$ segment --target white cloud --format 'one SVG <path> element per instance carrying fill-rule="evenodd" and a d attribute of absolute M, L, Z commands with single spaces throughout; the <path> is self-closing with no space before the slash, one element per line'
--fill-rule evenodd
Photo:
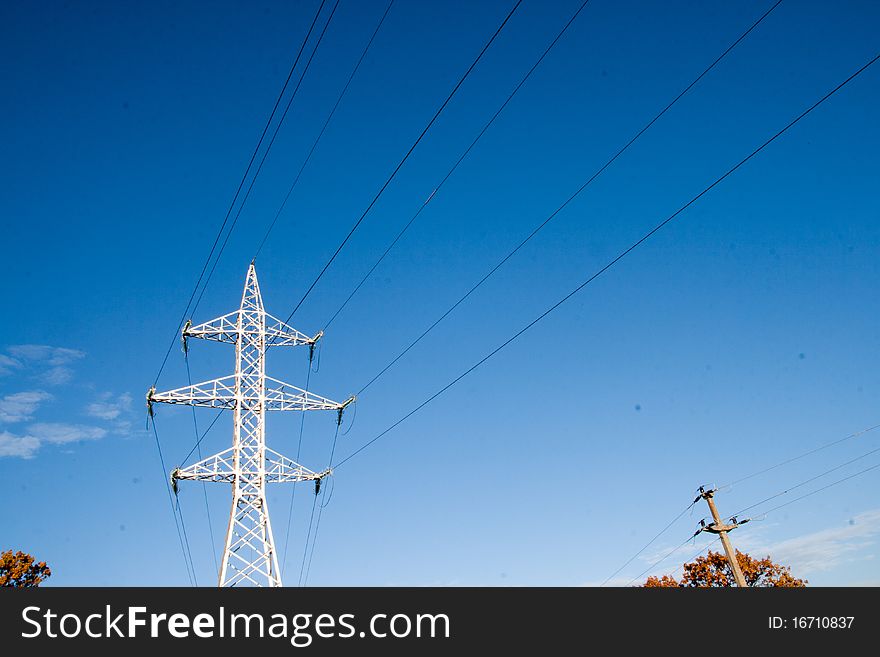
<path fill-rule="evenodd" d="M 105 393 L 99 396 L 98 401 L 92 403 L 87 406 L 86 411 L 87 415 L 105 420 L 115 420 L 124 412 L 130 410 L 132 399 L 130 393 L 124 393 L 115 398 L 109 393 Z"/>
<path fill-rule="evenodd" d="M 14 393 L 0 398 L 0 422 L 11 423 L 30 420 L 42 402 L 52 398 L 48 392 L 39 391 L 29 391 Z"/>
<path fill-rule="evenodd" d="M 0 376 L 8 374 L 12 371 L 21 367 L 21 363 L 18 361 L 6 355 L 0 354 Z"/>
<path fill-rule="evenodd" d="M 85 353 L 79 350 L 67 348 L 44 345 L 37 345 L 30 344 L 26 345 L 13 345 L 8 348 L 8 352 L 14 357 L 26 360 L 46 362 L 49 365 L 55 367 L 69 364 L 84 357 Z"/>
<path fill-rule="evenodd" d="M 37 373 L 37 378 L 49 385 L 57 386 L 67 383 L 72 379 L 73 372 L 68 365 L 85 357 L 85 352 L 74 349 L 44 345 L 11 345 L 7 350 L 13 358 L 6 356 L 0 356 L 0 374 L 7 373 L 12 368 L 22 367 L 24 363 L 44 369 L 41 373 Z"/>
<path fill-rule="evenodd" d="M 812 573 L 832 569 L 844 561 L 855 557 L 854 553 L 877 542 L 877 538 L 880 533 L 880 508 L 856 515 L 844 526 L 830 528 L 771 544 L 749 546 L 747 551 L 752 554 L 763 556 L 769 554 L 774 561 L 790 566 L 793 574 L 802 578 Z"/>
<path fill-rule="evenodd" d="M 50 369 L 42 375 L 41 379 L 47 384 L 55 386 L 67 383 L 72 379 L 73 372 L 70 368 L 58 366 Z"/>
<path fill-rule="evenodd" d="M 28 459 L 33 458 L 43 444 L 66 444 L 88 440 L 97 440 L 104 437 L 108 433 L 105 429 L 98 427 L 60 423 L 36 423 L 28 427 L 27 432 L 23 435 L 17 435 L 7 431 L 0 432 L 0 457 L 16 457 Z"/>
<path fill-rule="evenodd" d="M 107 430 L 99 427 L 61 423 L 37 423 L 28 427 L 28 434 L 38 439 L 41 443 L 62 444 L 87 440 L 96 440 L 106 436 Z"/>
<path fill-rule="evenodd" d="M 31 436 L 17 436 L 7 431 L 0 431 L 0 457 L 18 457 L 28 459 L 33 457 L 40 445 L 39 439 Z"/>

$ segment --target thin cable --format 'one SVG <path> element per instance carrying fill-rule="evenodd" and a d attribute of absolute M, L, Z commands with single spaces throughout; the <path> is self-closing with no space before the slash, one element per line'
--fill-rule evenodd
<path fill-rule="evenodd" d="M 664 554 L 661 558 L 654 562 L 639 574 L 628 582 L 627 586 L 631 586 L 635 582 L 642 578 L 647 573 L 658 566 L 661 563 L 667 559 L 674 553 L 684 547 L 688 543 L 692 541 L 695 537 L 694 536 L 690 536 L 681 543 Z"/>
<path fill-rule="evenodd" d="M 253 259 L 256 260 L 275 226 L 299 180 L 310 160 L 348 89 L 367 53 L 371 47 L 375 38 L 383 24 L 395 0 L 390 0 L 380 20 L 362 53 L 349 76 L 335 103 L 300 168 L 293 180 L 279 208 L 260 242 Z"/>
<path fill-rule="evenodd" d="M 705 76 L 716 66 L 766 18 L 783 0 L 778 0 L 689 84 L 595 172 L 524 239 L 436 320 L 370 380 L 356 395 L 360 395 L 393 366 L 502 267 L 509 260 L 527 244 L 548 224 L 574 200 L 597 178 L 627 150 Z"/>
<path fill-rule="evenodd" d="M 197 308 L 212 277 L 234 229 L 271 149 L 298 92 L 305 76 L 309 69 L 314 57 L 318 50 L 339 4 L 339 0 L 337 0 L 317 40 L 308 60 L 305 65 L 297 83 L 277 124 L 267 147 L 264 152 L 257 168 L 227 233 L 200 294 L 193 308 L 193 313 Z"/>
<path fill-rule="evenodd" d="M 191 552 L 182 511 L 180 504 L 180 500 L 179 496 L 175 495 L 175 501 L 176 511 L 179 516 L 183 537 L 186 545 L 186 549 L 192 570 L 194 586 L 198 588 L 198 583 Z"/>
<path fill-rule="evenodd" d="M 296 486 L 297 482 L 293 482 L 291 489 L 291 497 L 289 507 L 282 562 L 281 567 L 281 573 L 282 579 L 286 567 L 289 543 L 290 531 L 292 523 Z M 305 411 L 301 415 L 301 420 L 298 443 L 295 462 L 299 465 L 301 454 L 301 449 L 304 430 Z M 306 397 L 310 388 L 310 379 L 312 371 L 311 359 L 308 363 L 308 368 L 305 386 Z"/>
<path fill-rule="evenodd" d="M 720 539 L 716 537 L 716 538 L 705 544 L 701 549 L 685 560 L 683 565 L 691 562 L 702 554 L 708 548 L 712 547 L 715 543 L 719 541 Z M 660 576 L 661 578 L 665 576 L 670 576 L 678 570 L 678 566 L 676 568 Z"/>
<path fill-rule="evenodd" d="M 876 429 L 880 428 L 880 424 L 878 424 L 825 444 L 796 456 L 782 461 L 778 463 L 745 476 L 717 488 L 726 488 L 731 487 L 737 484 L 768 472 L 806 457 L 828 448 L 860 436 Z"/>
<path fill-rule="evenodd" d="M 600 587 L 604 586 L 634 560 L 661 536 L 676 522 L 695 505 L 696 501 L 694 501 L 686 507 L 671 521 L 647 543 L 614 572 L 601 583 Z"/>
<path fill-rule="evenodd" d="M 325 508 L 324 498 L 326 497 L 326 486 L 322 492 L 320 508 L 318 510 L 318 517 L 315 526 L 312 542 L 312 546 L 309 555 L 308 562 L 302 582 L 304 588 L 307 584 L 318 536 L 319 529 L 322 517 L 323 508 Z M 328 470 L 332 471 L 334 454 L 339 434 L 340 425 L 338 422 L 337 425 L 328 462 Z"/>
<path fill-rule="evenodd" d="M 585 0 L 566 23 L 532 66 L 526 73 L 486 124 L 484 126 L 423 203 L 411 218 L 403 227 L 378 259 L 367 272 L 341 305 L 324 325 L 325 332 L 382 262 L 425 209 L 483 136 L 546 57 L 586 6 L 590 0 Z"/>
<path fill-rule="evenodd" d="M 880 467 L 880 463 L 877 464 L 843 478 L 835 481 L 827 485 L 800 496 L 761 513 L 760 516 L 765 516 L 789 505 L 835 486 Z"/>
<path fill-rule="evenodd" d="M 304 548 L 303 559 L 302 558 L 301 568 L 298 580 L 298 586 L 302 586 L 303 575 L 304 573 L 310 538 L 312 530 L 318 496 L 314 495 L 313 503 L 310 517 L 308 530 Z"/>
<path fill-rule="evenodd" d="M 179 321 L 176 329 L 154 381 L 154 386 L 157 384 L 171 352 L 178 338 L 180 330 L 190 311 L 191 306 L 226 225 L 231 215 L 265 137 L 300 59 L 308 38 L 326 0 L 322 0 L 320 7 L 314 18 L 307 34 L 301 45 L 271 112 L 252 155 L 215 238 L 210 251 L 203 265 L 202 269 Z"/>
<path fill-rule="evenodd" d="M 207 482 L 201 481 L 209 531 L 209 536 L 211 548 L 211 552 L 216 571 L 219 572 L 219 565 L 216 552 L 216 546 L 207 493 Z M 195 445 L 198 450 L 199 461 L 202 461 L 202 454 L 195 405 L 191 406 L 194 431 Z M 185 353 L 185 360 L 188 384 L 192 388 L 192 377 L 187 355 Z"/>
<path fill-rule="evenodd" d="M 222 415 L 224 411 L 220 410 L 215 416 L 204 432 L 190 451 L 182 461 L 179 467 L 183 467 L 187 464 L 188 460 L 200 445 L 201 443 Z"/>
<path fill-rule="evenodd" d="M 601 275 L 608 270 L 686 210 L 791 128 L 873 64 L 880 58 L 878 54 L 782 128 L 672 214 L 654 227 L 644 235 L 571 291 L 481 359 L 375 437 L 342 460 L 336 467 L 340 466 L 371 445 L 471 373 L 523 334 L 550 314 Z"/>
<path fill-rule="evenodd" d="M 817 475 L 813 476 L 782 491 L 744 508 L 732 515 L 732 517 L 736 517 L 771 500 L 775 499 L 784 495 L 805 485 L 843 468 L 880 451 L 880 446 L 852 459 L 827 470 Z"/>
<path fill-rule="evenodd" d="M 190 564 L 187 560 L 188 549 L 184 546 L 184 541 L 178 521 L 178 516 L 167 476 L 167 471 L 156 427 L 155 418 L 153 418 L 151 423 L 162 470 L 162 477 L 168 496 L 180 545 L 182 551 L 188 578 L 192 587 L 195 584 L 190 569 Z"/>
<path fill-rule="evenodd" d="M 509 20 L 520 5 L 523 0 L 517 0 L 517 2 L 491 37 L 437 110 L 429 122 L 389 176 L 327 262 L 284 322 L 289 323 L 295 313 L 303 303 L 368 214 L 412 153 L 432 126 L 488 49 L 503 29 Z"/>

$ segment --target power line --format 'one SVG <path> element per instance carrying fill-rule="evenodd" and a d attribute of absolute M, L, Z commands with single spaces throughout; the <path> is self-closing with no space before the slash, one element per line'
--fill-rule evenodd
<path fill-rule="evenodd" d="M 347 305 L 412 225 L 460 165 L 518 92 L 590 1 L 583 2 L 543 52 L 538 59 L 526 73 L 497 110 L 479 132 L 442 179 L 434 188 L 430 195 L 398 233 L 378 259 L 367 272 L 341 305 L 324 325 L 325 332 Z"/>
<path fill-rule="evenodd" d="M 799 501 L 835 486 L 880 467 L 880 462 L 874 465 L 855 473 L 814 490 L 772 508 L 760 514 L 762 516 L 768 515 L 784 507 Z"/>
<path fill-rule="evenodd" d="M 215 570 L 219 573 L 219 564 L 217 560 L 216 547 L 208 499 L 206 482 L 202 482 L 202 488 L 207 518 L 212 557 L 214 562 Z M 195 446 L 198 450 L 198 457 L 201 462 L 202 456 L 196 411 L 195 406 L 191 407 L 194 431 L 195 442 Z M 192 381 L 191 372 L 187 356 L 185 354 L 185 359 L 187 375 L 188 385 L 192 386 Z"/>
<path fill-rule="evenodd" d="M 691 536 L 681 543 L 664 554 L 661 558 L 654 562 L 628 582 L 627 586 L 631 586 L 635 582 L 642 578 L 647 573 L 655 568 L 671 556 L 677 551 L 684 547 L 688 543 L 692 541 L 695 537 Z M 706 546 L 710 545 L 715 541 L 712 541 L 702 548 L 698 554 L 705 550 Z"/>
<path fill-rule="evenodd" d="M 432 331 L 438 325 L 528 243 L 594 181 L 704 77 L 761 23 L 783 0 L 778 0 L 688 85 L 627 142 L 525 238 L 451 306 L 369 381 L 356 395 L 360 395 L 368 388 Z"/>
<path fill-rule="evenodd" d="M 180 467 L 186 466 L 187 462 L 194 452 L 199 448 L 201 443 L 222 415 L 224 411 L 220 410 L 215 416 L 202 435 L 198 439 L 190 451 L 182 461 Z"/>
<path fill-rule="evenodd" d="M 390 0 L 374 31 L 349 76 L 337 99 L 307 155 L 291 184 L 279 208 L 260 242 L 253 259 L 255 261 L 260 254 L 270 234 L 274 228 L 302 174 L 310 160 L 348 89 L 367 53 L 371 47 L 375 38 L 382 26 L 395 0 Z"/>
<path fill-rule="evenodd" d="M 306 587 L 310 571 L 318 536 L 319 529 L 322 517 L 323 508 L 329 503 L 329 499 L 326 504 L 324 500 L 327 496 L 325 487 L 321 499 L 321 503 L 318 512 L 318 517 L 316 522 L 312 541 L 312 545 L 308 560 L 308 564 L 305 571 L 305 574 L 302 580 L 302 585 Z M 334 437 L 328 462 L 328 471 L 332 472 L 333 462 L 340 427 L 340 423 L 337 423 L 336 431 Z"/>
<path fill-rule="evenodd" d="M 291 526 L 292 522 L 296 487 L 297 482 L 293 482 L 291 489 L 291 496 L 289 508 L 288 519 L 285 537 L 283 555 L 281 566 L 281 573 L 283 579 L 283 574 L 286 569 L 287 558 Z M 304 430 L 305 413 L 302 413 L 301 419 L 297 449 L 295 462 L 300 463 L 302 442 Z M 312 371 L 312 362 L 310 358 L 308 366 L 305 389 L 307 395 L 310 388 L 310 379 Z"/>
<path fill-rule="evenodd" d="M 290 81 L 297 66 L 308 39 L 326 1 L 322 0 L 318 10 L 315 15 L 307 34 L 301 45 L 271 112 L 268 118 L 236 191 L 224 217 L 198 278 L 167 349 L 154 381 L 155 387 L 167 362 L 169 356 L 179 336 L 179 332 L 189 313 L 192 304 L 215 250 L 238 199 L 240 193 L 244 185 L 281 101 L 285 94 Z"/>
<path fill-rule="evenodd" d="M 163 474 L 162 477 L 168 496 L 176 529 L 186 568 L 188 577 L 190 581 L 190 585 L 194 586 L 194 579 L 191 570 L 191 565 L 192 561 L 188 541 L 184 542 L 184 536 L 181 532 L 177 510 L 167 477 L 167 471 L 154 417 L 149 419 L 153 432 Z M 189 561 L 186 560 L 189 553 Z"/>
<path fill-rule="evenodd" d="M 880 452 L 880 447 L 878 447 L 836 466 L 829 469 L 817 475 L 813 476 L 790 487 L 742 509 L 733 515 L 734 517 L 739 516 L 746 512 L 767 502 L 782 496 L 805 485 L 863 459 Z"/>
<path fill-rule="evenodd" d="M 695 505 L 696 500 L 686 507 L 645 545 L 633 555 L 622 565 L 602 582 L 601 587 L 605 586 L 609 581 L 619 573 L 651 545 L 688 511 Z"/>
<path fill-rule="evenodd" d="M 295 313 L 303 303 L 368 214 L 412 153 L 432 126 L 491 45 L 500 33 L 520 5 L 523 0 L 517 0 L 516 3 L 448 95 L 415 141 L 410 147 L 342 241 L 284 322 L 288 324 Z"/>
<path fill-rule="evenodd" d="M 559 307 L 647 240 L 726 179 L 754 157 L 873 64 L 880 58 L 878 54 L 827 93 L 774 134 L 682 206 L 658 224 L 554 304 L 470 367 L 379 434 L 343 459 L 336 467 L 339 467 L 378 440 L 475 370 Z"/>
<path fill-rule="evenodd" d="M 720 489 L 731 487 L 737 484 L 763 474 L 811 455 L 828 448 L 860 436 L 876 429 L 880 428 L 879 424 L 864 429 L 839 439 L 827 443 L 791 458 L 785 460 L 742 477 L 727 484 L 717 487 Z"/>
<path fill-rule="evenodd" d="M 339 4 L 339 0 L 336 1 L 303 69 L 296 85 L 277 124 L 267 147 L 264 151 L 259 164 L 250 182 L 247 190 L 226 235 L 200 294 L 193 308 L 193 313 L 200 302 L 209 282 L 215 271 L 224 250 L 235 227 L 257 179 L 295 98 L 325 35 Z"/>
<path fill-rule="evenodd" d="M 714 543 L 720 540 L 719 538 L 716 538 L 711 541 L 703 546 L 700 550 L 695 553 L 690 557 L 684 561 L 684 565 L 691 562 L 702 554 L 706 549 L 711 547 Z M 677 571 L 678 567 L 664 574 L 663 576 L 670 576 Z"/>

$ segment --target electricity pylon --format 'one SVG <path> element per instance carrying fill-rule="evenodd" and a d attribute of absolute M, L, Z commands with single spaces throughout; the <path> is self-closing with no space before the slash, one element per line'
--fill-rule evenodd
<path fill-rule="evenodd" d="M 322 333 L 311 338 L 265 312 L 254 264 L 250 263 L 239 310 L 195 326 L 187 321 L 182 334 L 186 352 L 188 337 L 235 344 L 235 374 L 160 393 L 151 388 L 147 396 L 148 407 L 157 402 L 233 410 L 233 446 L 188 467 L 175 469 L 170 475 L 175 488 L 177 479 L 232 483 L 232 503 L 219 579 L 219 587 L 246 585 L 281 587 L 282 583 L 267 504 L 265 484 L 320 480 L 331 471 L 314 472 L 267 447 L 265 439 L 265 411 L 336 410 L 339 414 L 355 398 L 339 403 L 267 376 L 264 370 L 267 347 L 308 345 L 312 350 Z"/>

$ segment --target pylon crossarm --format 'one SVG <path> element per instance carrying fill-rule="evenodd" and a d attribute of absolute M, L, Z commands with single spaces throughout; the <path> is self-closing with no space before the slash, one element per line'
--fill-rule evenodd
<path fill-rule="evenodd" d="M 151 394 L 149 401 L 153 403 L 157 402 L 216 408 L 233 408 L 236 400 L 235 389 L 235 375 L 231 375 L 164 392 Z"/>
<path fill-rule="evenodd" d="M 267 386 L 265 393 L 266 410 L 273 411 L 288 411 L 295 410 L 299 411 L 318 410 L 339 410 L 343 404 L 320 396 L 279 380 L 267 376 L 265 379 L 267 384 L 272 383 L 272 387 Z"/>
<path fill-rule="evenodd" d="M 266 320 L 265 333 L 267 341 L 267 346 L 287 346 L 312 345 L 321 337 L 321 333 L 314 337 L 310 337 L 298 331 L 281 320 L 268 313 L 265 313 Z"/>
<path fill-rule="evenodd" d="M 240 311 L 237 310 L 199 325 L 193 325 L 185 327 L 183 331 L 183 335 L 184 339 L 191 338 L 197 338 L 219 342 L 232 343 L 236 342 L 239 331 L 238 323 Z"/>
<path fill-rule="evenodd" d="M 316 473 L 271 449 L 266 447 L 265 454 L 266 452 L 265 474 L 267 483 L 282 483 L 306 481 L 319 479 L 326 475 L 323 473 Z"/>
<path fill-rule="evenodd" d="M 184 468 L 179 468 L 172 472 L 172 480 L 196 480 L 214 482 L 232 483 L 235 475 L 234 460 L 234 448 L 229 448 L 217 454 Z"/>

